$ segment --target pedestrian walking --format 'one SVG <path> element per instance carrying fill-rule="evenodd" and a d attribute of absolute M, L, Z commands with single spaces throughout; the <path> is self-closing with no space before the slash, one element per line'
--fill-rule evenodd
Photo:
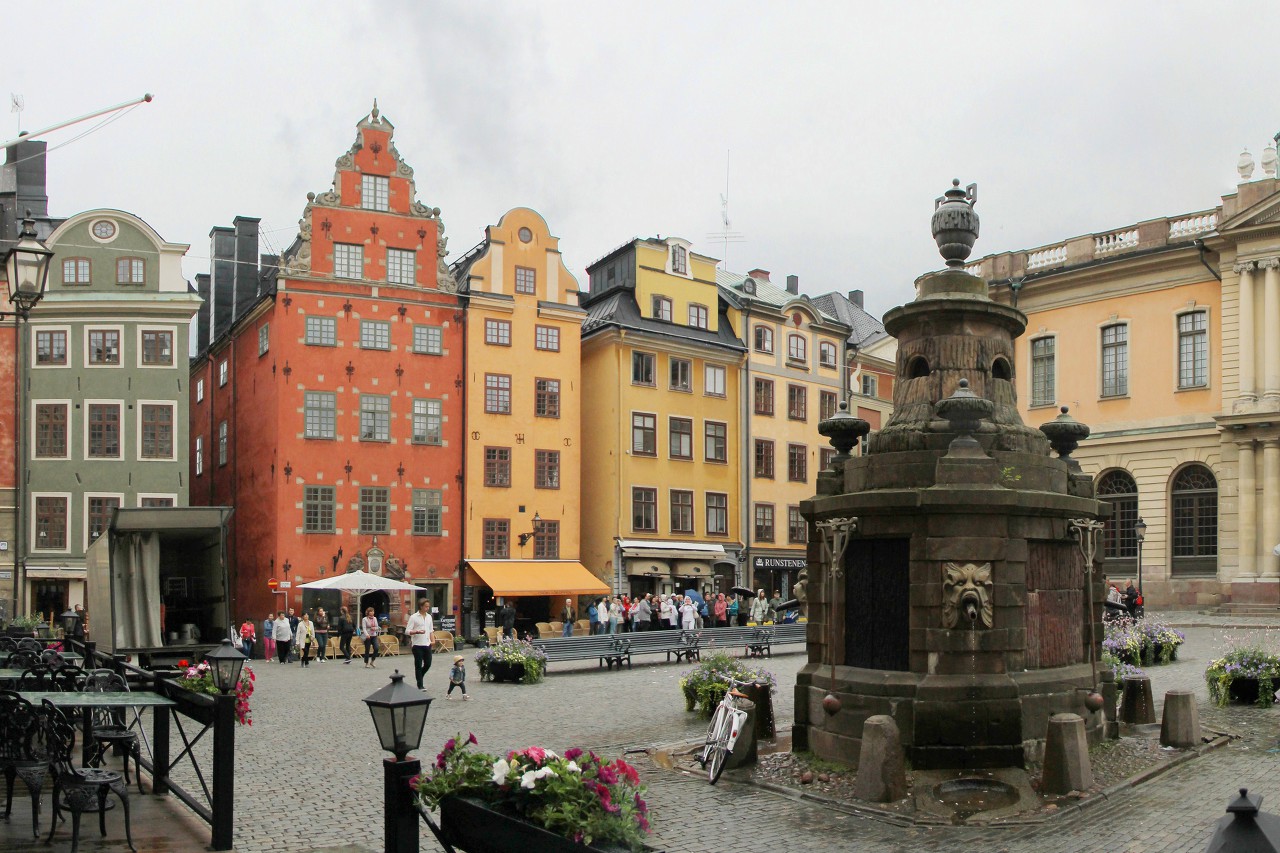
<path fill-rule="evenodd" d="M 752 599 L 749 612 L 750 619 L 760 625 L 766 621 L 769 609 L 769 605 L 763 589 L 758 589 L 756 598 Z"/>
<path fill-rule="evenodd" d="M 361 627 L 360 631 L 364 646 L 364 652 L 363 657 L 366 668 L 376 668 L 374 661 L 379 653 L 377 649 L 379 628 L 373 607 L 367 607 L 361 622 Z"/>
<path fill-rule="evenodd" d="M 567 637 L 572 636 L 575 618 L 575 612 L 572 606 L 572 600 L 566 597 L 565 602 L 561 615 L 561 619 L 563 623 L 562 636 Z"/>
<path fill-rule="evenodd" d="M 308 667 L 310 662 L 310 652 L 316 641 L 315 627 L 308 613 L 304 612 L 300 618 L 295 631 L 293 641 L 295 646 L 299 651 L 299 656 L 301 667 Z"/>
<path fill-rule="evenodd" d="M 276 654 L 276 647 L 274 637 L 274 628 L 275 614 L 269 614 L 263 621 L 262 625 L 264 648 L 264 662 L 271 663 Z"/>
<path fill-rule="evenodd" d="M 246 618 L 240 628 L 240 635 L 242 651 L 246 658 L 251 659 L 256 637 L 255 625 L 252 619 Z"/>
<path fill-rule="evenodd" d="M 317 647 L 317 653 L 316 657 L 317 661 L 322 662 L 327 659 L 327 645 L 330 627 L 330 619 L 322 607 L 317 609 L 317 615 L 314 621 Z"/>
<path fill-rule="evenodd" d="M 470 697 L 467 692 L 465 683 L 466 677 L 466 673 L 463 655 L 456 655 L 453 660 L 453 665 L 450 670 L 448 691 L 447 689 L 446 698 L 452 700 L 451 694 L 455 688 L 460 688 L 464 701 L 469 701 Z"/>
<path fill-rule="evenodd" d="M 422 680 L 431 667 L 432 655 L 431 636 L 434 630 L 433 621 L 430 612 L 430 601 L 424 598 L 419 601 L 418 611 L 410 616 L 406 625 L 406 633 L 410 638 L 412 652 L 414 659 L 415 678 L 419 691 L 426 691 Z"/>
<path fill-rule="evenodd" d="M 292 634 L 296 635 L 297 625 L 300 620 L 293 608 L 289 608 L 287 617 L 290 625 L 290 629 Z M 297 645 L 294 641 L 291 645 L 289 661 L 297 660 Z"/>
<path fill-rule="evenodd" d="M 279 664 L 289 663 L 290 649 L 293 633 L 288 619 L 284 611 L 280 611 L 272 625 L 273 636 L 278 653 Z"/>
<path fill-rule="evenodd" d="M 352 641 L 355 631 L 355 624 L 347 607 L 342 605 L 336 626 L 339 634 L 340 644 L 339 648 L 344 658 L 344 664 L 350 664 L 352 656 Z"/>

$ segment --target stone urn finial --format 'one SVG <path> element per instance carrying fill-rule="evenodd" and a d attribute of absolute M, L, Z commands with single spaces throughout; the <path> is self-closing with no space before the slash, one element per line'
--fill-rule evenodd
<path fill-rule="evenodd" d="M 1088 437 L 1091 431 L 1089 426 L 1069 416 L 1069 407 L 1064 405 L 1060 409 L 1060 414 L 1054 419 L 1038 427 L 1049 441 L 1052 449 L 1058 454 L 1058 458 L 1067 464 L 1071 470 L 1078 473 L 1082 472 L 1081 465 L 1069 455 L 1078 447 L 1079 443 Z"/>
<path fill-rule="evenodd" d="M 1255 169 L 1255 162 L 1253 156 L 1246 147 L 1240 155 L 1237 162 L 1237 170 L 1240 176 L 1241 182 L 1246 182 L 1251 179 Z"/>
<path fill-rule="evenodd" d="M 961 189 L 959 179 L 954 179 L 952 187 L 935 201 L 935 209 L 931 221 L 931 231 L 948 268 L 961 269 L 971 252 L 979 233 L 979 218 L 973 208 L 976 201 L 976 183 Z"/>
<path fill-rule="evenodd" d="M 849 406 L 847 401 L 841 401 L 835 415 L 818 423 L 818 432 L 829 440 L 830 445 L 838 451 L 833 461 L 837 468 L 851 458 L 850 451 L 860 438 L 870 431 L 870 422 L 849 414 Z"/>
<path fill-rule="evenodd" d="M 950 396 L 939 401 L 936 405 L 937 414 L 949 422 L 952 429 L 962 433 L 949 444 L 948 456 L 986 456 L 980 444 L 972 435 L 978 428 L 981 420 L 990 418 L 994 410 L 994 405 L 991 401 L 974 394 L 969 388 L 968 379 L 960 379 L 957 389 Z"/>

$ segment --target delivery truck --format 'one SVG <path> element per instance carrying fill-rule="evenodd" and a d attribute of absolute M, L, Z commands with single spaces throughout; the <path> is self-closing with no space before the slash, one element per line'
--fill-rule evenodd
<path fill-rule="evenodd" d="M 99 651 L 131 657 L 134 663 L 148 668 L 175 664 L 180 660 L 198 661 L 227 635 L 232 627 L 227 559 L 227 524 L 233 510 L 228 507 L 117 508 L 107 529 L 90 547 L 86 555 L 86 605 L 90 618 L 90 637 Z"/>

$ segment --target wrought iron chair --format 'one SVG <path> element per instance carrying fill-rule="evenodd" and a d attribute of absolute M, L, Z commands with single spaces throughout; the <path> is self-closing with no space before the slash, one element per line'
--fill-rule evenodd
<path fill-rule="evenodd" d="M 18 684 L 18 692 L 42 691 L 74 692 L 78 690 L 84 676 L 84 670 L 77 666 L 67 665 L 57 667 L 46 664 L 38 663 L 26 668 L 20 677 Z"/>
<path fill-rule="evenodd" d="M 32 652 L 38 656 L 44 651 L 45 647 L 43 643 L 36 639 L 31 637 L 20 638 L 17 642 L 17 650 Z"/>
<path fill-rule="evenodd" d="M 9 655 L 7 662 L 7 668 L 20 670 L 24 670 L 39 664 L 39 656 L 27 651 L 15 651 Z"/>
<path fill-rule="evenodd" d="M 33 836 L 38 838 L 40 794 L 50 766 L 43 742 L 42 723 L 38 709 L 13 691 L 0 691 L 0 768 L 5 775 L 7 797 L 4 818 L 8 821 L 11 811 L 15 779 L 21 778 L 28 791 L 31 802 Z"/>
<path fill-rule="evenodd" d="M 66 665 L 67 661 L 60 652 L 52 649 L 45 649 L 40 656 L 40 663 L 54 667 L 61 667 Z"/>
<path fill-rule="evenodd" d="M 71 853 L 75 853 L 78 846 L 81 814 L 86 811 L 98 811 L 100 833 L 106 837 L 105 815 L 108 808 L 108 793 L 115 793 L 123 808 L 127 841 L 130 851 L 137 852 L 132 842 L 127 785 L 119 772 L 108 770 L 77 767 L 73 759 L 75 728 L 61 710 L 44 699 L 43 703 L 45 738 L 54 778 L 51 830 L 45 843 L 51 842 L 62 812 L 70 811 L 72 819 L 72 840 Z"/>
<path fill-rule="evenodd" d="M 126 785 L 130 783 L 129 760 L 132 755 L 136 764 L 134 773 L 139 792 L 144 794 L 140 771 L 140 747 L 137 733 L 125 725 L 124 709 L 92 709 L 92 745 L 88 763 L 92 767 L 102 767 L 108 750 L 118 746 L 123 757 L 123 772 Z M 108 669 L 98 669 L 88 672 L 81 692 L 129 692 L 128 682 L 120 675 Z"/>
<path fill-rule="evenodd" d="M 16 638 L 9 636 L 0 636 L 0 652 L 13 652 L 18 650 L 18 647 Z"/>

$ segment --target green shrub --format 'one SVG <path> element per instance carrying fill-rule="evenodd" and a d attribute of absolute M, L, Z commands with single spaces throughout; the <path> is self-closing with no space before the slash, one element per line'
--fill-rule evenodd
<path fill-rule="evenodd" d="M 710 717 L 728 689 L 731 679 L 739 681 L 762 680 L 769 684 L 771 690 L 776 689 L 776 678 L 769 672 L 761 667 L 749 666 L 725 651 L 706 654 L 697 666 L 682 676 L 680 686 L 685 699 L 686 711 L 696 711 L 705 718 Z"/>

